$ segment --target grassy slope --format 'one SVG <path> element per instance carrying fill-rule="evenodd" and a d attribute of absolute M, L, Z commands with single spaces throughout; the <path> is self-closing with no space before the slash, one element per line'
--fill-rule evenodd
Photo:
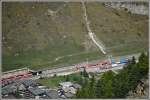
<path fill-rule="evenodd" d="M 42 68 L 40 67 L 43 66 L 50 66 L 54 65 L 49 62 L 53 61 L 56 58 L 60 56 L 66 56 L 64 55 L 74 54 L 82 52 L 85 53 L 86 51 L 85 46 L 83 43 L 88 39 L 87 36 L 86 30 L 84 26 L 84 23 L 82 15 L 81 5 L 78 3 L 70 3 L 65 5 L 64 7 L 64 3 L 59 3 L 49 4 L 45 3 L 41 4 L 30 3 L 32 4 L 22 3 L 9 3 L 7 4 L 3 4 L 3 38 L 4 36 L 3 43 L 3 70 L 8 70 L 25 66 L 28 66 L 34 69 Z M 56 14 L 52 15 L 48 15 L 48 9 L 53 9 L 51 10 L 55 11 L 58 9 L 62 9 Z M 69 61 L 67 62 L 76 62 L 80 60 L 80 59 L 85 60 L 85 58 L 77 56 L 75 60 Z M 62 61 L 54 62 L 54 64 L 59 63 L 57 62 L 62 62 L 66 63 L 66 58 Z M 91 48 L 92 52 L 96 50 Z M 88 56 L 88 53 L 83 55 Z"/>
<path fill-rule="evenodd" d="M 33 69 L 36 69 L 44 67 L 60 67 L 64 65 L 68 65 L 74 63 L 85 61 L 87 57 L 90 59 L 98 59 L 104 56 L 99 52 L 95 48 L 95 47 L 90 40 L 87 44 L 88 39 L 82 13 L 81 4 L 77 3 L 71 3 L 64 5 L 64 3 L 44 3 L 40 4 L 30 3 L 31 4 L 23 3 L 8 3 L 3 5 L 3 11 L 2 16 L 3 22 L 3 41 L 2 39 L 3 45 L 3 58 L 2 67 L 4 71 L 16 68 L 20 68 L 24 66 L 28 66 Z M 99 38 L 103 40 L 107 47 L 110 47 L 109 52 L 114 54 L 116 53 L 121 54 L 124 52 L 128 51 L 127 53 L 132 52 L 134 48 L 138 51 L 145 46 L 141 44 L 143 42 L 139 42 L 139 40 L 143 41 L 144 40 L 143 44 L 149 42 L 147 37 L 148 33 L 148 25 L 146 21 L 146 16 L 133 15 L 131 16 L 125 12 L 118 11 L 103 7 L 101 4 L 92 3 L 87 5 L 88 10 L 89 18 L 92 22 L 91 26 L 94 31 Z M 57 57 L 72 54 L 76 54 L 84 52 L 83 54 L 70 57 L 65 57 L 55 62 L 53 62 Z M 48 15 L 48 9 L 55 11 L 58 9 L 62 9 L 56 14 Z M 115 49 L 117 48 L 113 47 L 120 43 L 120 49 Z M 88 44 L 90 53 L 86 53 L 87 49 L 86 48 Z M 140 38 L 137 36 L 138 32 L 141 34 Z M 131 45 L 127 45 L 129 41 Z M 114 13 L 119 13 L 119 16 Z M 132 49 L 127 49 L 130 47 Z M 131 42 L 128 40 L 132 40 Z"/>
<path fill-rule="evenodd" d="M 114 54 L 114 52 L 128 52 L 128 53 L 134 50 L 135 51 L 141 51 L 148 47 L 148 17 L 146 16 L 139 15 L 127 13 L 124 11 L 107 8 L 102 5 L 103 4 L 97 3 L 88 3 L 87 6 L 89 19 L 91 22 L 91 26 L 96 35 L 102 40 L 108 49 L 108 52 Z"/>

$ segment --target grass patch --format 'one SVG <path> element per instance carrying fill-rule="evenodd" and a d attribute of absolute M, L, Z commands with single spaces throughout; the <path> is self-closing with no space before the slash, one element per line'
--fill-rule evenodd
<path fill-rule="evenodd" d="M 77 82 L 77 84 L 82 76 L 81 77 L 80 73 L 76 73 L 78 74 L 73 74 L 65 76 L 57 76 L 48 78 L 38 79 L 37 82 L 43 85 L 48 87 L 53 88 L 58 86 L 60 82 L 70 81 L 74 83 Z M 66 81 L 66 79 L 67 79 L 67 80 Z"/>

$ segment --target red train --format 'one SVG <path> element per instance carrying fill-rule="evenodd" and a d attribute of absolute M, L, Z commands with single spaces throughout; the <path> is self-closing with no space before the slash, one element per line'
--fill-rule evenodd
<path fill-rule="evenodd" d="M 2 84 L 6 82 L 7 81 L 11 81 L 21 79 L 27 78 L 33 75 L 32 74 L 31 72 L 23 72 L 25 73 L 15 74 L 10 75 L 7 77 L 8 76 L 2 77 L 1 83 L 2 81 Z"/>
<path fill-rule="evenodd" d="M 97 64 L 83 64 L 77 65 L 75 66 L 78 71 L 80 68 L 84 68 L 88 69 L 89 68 L 93 68 L 97 67 L 101 69 L 105 69 L 111 67 L 111 62 L 106 60 L 105 61 L 101 61 L 96 63 Z"/>

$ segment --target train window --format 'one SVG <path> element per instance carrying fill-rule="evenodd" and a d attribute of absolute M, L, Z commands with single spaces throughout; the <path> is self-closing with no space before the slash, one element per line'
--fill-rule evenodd
<path fill-rule="evenodd" d="M 37 72 L 40 74 L 42 74 L 42 71 Z"/>
<path fill-rule="evenodd" d="M 32 75 L 37 75 L 37 72 L 32 72 Z"/>

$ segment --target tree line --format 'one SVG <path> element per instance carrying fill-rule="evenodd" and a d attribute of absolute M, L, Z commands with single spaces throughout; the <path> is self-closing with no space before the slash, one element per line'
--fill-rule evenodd
<path fill-rule="evenodd" d="M 113 73 L 115 72 L 109 71 L 104 73 L 100 78 L 101 79 L 96 80 L 94 75 L 91 76 L 93 77 L 89 79 L 85 78 L 83 81 L 82 79 L 82 87 L 81 89 L 77 91 L 75 99 L 76 98 L 125 98 L 128 94 L 129 91 L 134 90 L 137 86 L 139 82 L 142 78 L 147 78 L 148 76 L 148 54 L 142 53 L 139 58 L 137 63 L 134 56 L 133 58 L 132 56 L 132 60 L 128 61 L 128 62 L 124 67 L 118 74 Z M 84 72 L 82 72 L 83 75 L 87 77 L 87 74 L 84 69 Z"/>

